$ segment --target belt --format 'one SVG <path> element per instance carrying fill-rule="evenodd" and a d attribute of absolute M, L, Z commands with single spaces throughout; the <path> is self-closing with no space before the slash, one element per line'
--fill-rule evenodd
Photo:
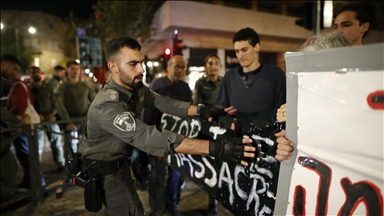
<path fill-rule="evenodd" d="M 96 161 L 96 163 L 91 166 L 88 170 L 88 174 L 91 176 L 96 175 L 107 175 L 115 173 L 117 171 L 123 167 L 123 165 L 127 163 L 127 158 L 122 159 L 113 161 Z M 85 166 L 86 166 L 94 162 L 96 160 L 85 160 Z"/>

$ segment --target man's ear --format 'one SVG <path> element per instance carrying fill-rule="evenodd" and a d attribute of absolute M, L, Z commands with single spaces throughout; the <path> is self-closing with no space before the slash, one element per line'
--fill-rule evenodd
<path fill-rule="evenodd" d="M 119 71 L 117 65 L 113 62 L 108 62 L 108 68 L 110 69 L 111 73 L 119 74 L 118 73 Z"/>
<path fill-rule="evenodd" d="M 369 30 L 370 24 L 369 22 L 366 22 L 362 24 L 361 27 L 362 32 L 364 33 Z"/>
<path fill-rule="evenodd" d="M 260 51 L 260 47 L 261 49 L 260 44 L 261 43 L 257 43 L 254 48 L 255 48 L 256 53 L 259 53 Z"/>

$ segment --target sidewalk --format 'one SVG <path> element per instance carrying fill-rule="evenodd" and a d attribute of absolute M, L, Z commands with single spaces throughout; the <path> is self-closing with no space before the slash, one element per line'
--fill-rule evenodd
<path fill-rule="evenodd" d="M 84 206 L 84 189 L 80 187 L 72 185 L 68 183 L 63 183 L 63 193 L 61 198 L 56 198 L 56 188 L 46 190 L 42 201 L 39 205 L 35 206 L 30 201 L 18 202 L 25 205 L 13 205 L 7 208 L 8 211 L 2 213 L 3 216 L 16 216 L 23 215 L 32 216 L 55 215 L 66 216 L 79 215 L 86 216 L 95 215 L 95 213 L 87 211 Z M 187 182 L 181 194 L 180 211 L 181 215 L 188 216 L 192 216 L 207 215 L 206 211 L 208 204 L 208 195 L 198 186 L 191 181 L 187 179 Z M 65 179 L 67 175 L 65 171 L 59 175 L 56 171 L 56 166 L 53 162 L 48 140 L 46 145 L 44 151 L 40 167 L 44 174 L 47 185 L 57 181 L 59 179 Z M 144 206 L 145 211 L 147 216 L 151 211 L 148 201 L 148 192 L 138 190 L 139 196 Z M 219 209 L 218 216 L 234 215 L 219 204 Z M 19 165 L 17 176 L 17 182 L 18 184 L 22 177 L 22 169 Z"/>

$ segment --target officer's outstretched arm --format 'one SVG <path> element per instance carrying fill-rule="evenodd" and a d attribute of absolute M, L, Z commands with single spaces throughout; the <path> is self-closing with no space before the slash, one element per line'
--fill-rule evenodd
<path fill-rule="evenodd" d="M 220 108 L 216 106 L 202 106 L 190 105 L 188 109 L 188 116 L 198 116 L 209 119 L 210 118 L 216 118 L 220 116 L 227 115 L 233 115 L 236 111 L 236 109 L 232 106 L 225 108 Z"/>
<path fill-rule="evenodd" d="M 179 146 L 175 148 L 175 152 L 179 153 L 188 154 L 194 154 L 203 155 L 207 154 L 211 156 L 215 157 L 215 159 L 227 162 L 241 162 L 242 165 L 246 166 L 249 164 L 243 160 L 246 157 L 250 158 L 254 158 L 256 149 L 255 147 L 246 145 L 252 143 L 252 139 L 248 138 L 242 138 L 234 137 L 234 125 L 233 123 L 231 129 L 222 135 L 218 136 L 217 140 L 202 140 L 187 138 L 185 138 Z"/>

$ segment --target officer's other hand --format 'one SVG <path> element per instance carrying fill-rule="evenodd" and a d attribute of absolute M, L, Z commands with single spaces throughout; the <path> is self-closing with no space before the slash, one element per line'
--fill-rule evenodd
<path fill-rule="evenodd" d="M 278 161 L 282 162 L 281 161 L 290 159 L 292 157 L 292 153 L 294 150 L 294 144 L 289 140 L 285 138 L 285 134 L 286 134 L 285 130 L 283 130 L 278 133 L 274 134 L 277 138 L 277 140 L 276 140 L 278 144 L 275 157 Z"/>
<path fill-rule="evenodd" d="M 204 117 L 204 118 L 208 119 L 209 122 L 213 122 L 211 121 L 216 120 L 218 119 L 218 117 L 228 114 L 226 115 L 233 115 L 236 111 L 236 110 L 233 106 L 225 108 L 220 108 L 216 106 L 202 106 L 200 112 L 200 117 Z"/>
<path fill-rule="evenodd" d="M 278 122 L 285 122 L 286 120 L 286 104 L 282 104 L 284 105 L 281 105 L 279 109 L 277 110 L 276 117 Z"/>
<path fill-rule="evenodd" d="M 245 145 L 252 143 L 253 140 L 249 138 L 243 138 L 235 137 L 235 125 L 236 124 L 232 123 L 231 128 L 226 131 L 223 135 L 219 135 L 216 140 L 211 140 L 209 147 L 209 155 L 213 156 L 217 160 L 221 160 L 227 162 L 231 162 L 229 161 L 240 163 L 245 166 L 249 166 L 247 162 L 243 160 L 245 157 L 254 158 L 255 156 L 254 152 L 256 151 L 256 147 Z"/>

